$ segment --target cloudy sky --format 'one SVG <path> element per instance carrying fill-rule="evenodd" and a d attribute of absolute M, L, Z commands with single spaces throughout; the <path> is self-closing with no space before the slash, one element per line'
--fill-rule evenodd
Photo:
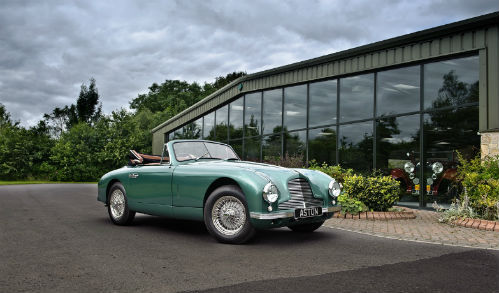
<path fill-rule="evenodd" d="M 14 119 L 26 126 L 35 125 L 43 114 L 51 112 L 53 108 L 75 103 L 81 85 L 94 76 L 101 96 L 104 112 L 108 113 L 115 109 L 128 106 L 129 101 L 146 90 L 154 82 L 161 83 L 168 78 L 211 83 L 214 78 L 235 71 L 255 72 L 327 54 L 488 13 L 498 10 L 497 0 L 385 1 L 378 0 L 350 1 L 337 0 L 325 1 L 265 1 L 261 0 L 245 1 L 179 1 L 170 0 L 158 1 L 75 1 L 57 0 L 35 1 L 1 0 L 0 11 L 0 103 L 4 104 Z"/>

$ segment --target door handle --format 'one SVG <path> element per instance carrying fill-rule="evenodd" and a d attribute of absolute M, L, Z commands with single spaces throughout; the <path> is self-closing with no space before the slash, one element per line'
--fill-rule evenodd
<path fill-rule="evenodd" d="M 139 177 L 139 174 L 137 173 L 130 173 L 129 176 L 129 178 L 135 178 Z"/>

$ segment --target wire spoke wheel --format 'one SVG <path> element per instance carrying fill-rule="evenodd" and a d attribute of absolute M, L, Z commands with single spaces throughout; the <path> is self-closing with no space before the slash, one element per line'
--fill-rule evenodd
<path fill-rule="evenodd" d="M 113 218 L 117 219 L 121 218 L 124 214 L 125 210 L 125 198 L 123 192 L 119 189 L 115 189 L 112 193 L 110 199 L 110 210 Z"/>
<path fill-rule="evenodd" d="M 217 200 L 213 206 L 212 213 L 212 220 L 213 224 L 218 231 L 223 234 L 229 236 L 234 235 L 241 231 L 246 221 L 246 213 L 244 204 L 237 198 L 232 196 L 222 196 Z"/>

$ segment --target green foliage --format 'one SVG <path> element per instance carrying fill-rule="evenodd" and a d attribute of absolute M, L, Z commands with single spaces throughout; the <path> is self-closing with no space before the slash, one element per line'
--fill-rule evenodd
<path fill-rule="evenodd" d="M 75 104 L 61 108 L 57 107 L 49 114 L 44 114 L 44 120 L 47 124 L 53 136 L 57 138 L 62 134 L 62 132 L 81 122 L 92 124 L 96 123 L 102 116 L 102 106 L 99 102 L 99 95 L 95 79 L 91 78 L 89 88 L 84 84 L 81 85 L 79 96 Z"/>
<path fill-rule="evenodd" d="M 432 206 L 436 211 L 441 212 L 441 216 L 439 218 L 439 222 L 451 223 L 460 218 L 475 218 L 479 216 L 474 212 L 473 208 L 469 204 L 469 198 L 465 195 L 462 201 L 456 199 L 451 205 L 449 209 L 445 210 L 435 202 L 434 202 Z"/>
<path fill-rule="evenodd" d="M 41 121 L 37 126 L 27 129 L 19 126 L 17 122 L 15 123 L 10 120 L 10 115 L 0 103 L 0 179 L 5 179 L 9 180 L 35 178 L 46 178 L 47 175 L 41 164 L 46 160 L 54 142 L 49 135 L 46 125 Z"/>
<path fill-rule="evenodd" d="M 359 200 L 366 205 L 369 210 L 380 211 L 386 211 L 393 206 L 399 197 L 399 183 L 390 176 L 384 176 L 376 175 L 370 176 L 353 175 L 349 176 L 345 176 L 343 185 L 344 187 L 344 192 L 348 197 Z"/>
<path fill-rule="evenodd" d="M 79 123 L 71 128 L 69 132 L 64 133 L 57 142 L 52 150 L 51 161 L 53 173 L 51 179 L 59 181 L 91 181 L 102 174 L 106 171 L 100 163 L 98 153 L 103 148 L 105 141 L 105 137 L 102 137 L 97 129 L 85 123 Z"/>
<path fill-rule="evenodd" d="M 338 198 L 338 202 L 340 203 L 342 213 L 346 213 L 354 215 L 367 210 L 367 209 L 366 205 L 359 200 L 351 197 L 346 194 L 342 193 Z"/>
<path fill-rule="evenodd" d="M 245 72 L 235 72 L 227 74 L 225 77 L 217 77 L 214 83 L 206 83 L 202 86 L 195 82 L 191 83 L 186 81 L 174 80 L 167 80 L 160 84 L 154 83 L 150 86 L 148 94 L 141 94 L 130 102 L 130 108 L 139 111 L 147 109 L 153 113 L 163 111 L 167 113 L 167 119 L 172 117 L 191 106 L 197 102 L 238 78 L 245 75 Z"/>
<path fill-rule="evenodd" d="M 316 161 L 312 159 L 309 163 L 309 169 L 317 170 L 322 172 L 334 178 L 339 182 L 342 183 L 345 181 L 345 177 L 354 175 L 354 171 L 351 169 L 347 169 L 343 168 L 339 165 L 329 165 L 325 163 L 321 164 L 323 165 L 318 165 Z"/>
<path fill-rule="evenodd" d="M 131 101 L 131 108 L 137 111 L 132 113 L 124 109 L 114 111 L 109 115 L 102 115 L 99 95 L 95 80 L 91 79 L 88 87 L 83 83 L 76 103 L 62 107 L 57 107 L 49 114 L 45 114 L 43 120 L 35 127 L 29 129 L 19 126 L 19 122 L 13 122 L 4 106 L 0 103 L 0 179 L 12 180 L 21 179 L 48 179 L 60 181 L 94 181 L 110 170 L 118 168 L 126 164 L 129 149 L 133 149 L 145 153 L 151 153 L 152 140 L 151 129 L 236 79 L 247 74 L 243 72 L 234 72 L 222 77 L 217 77 L 213 83 L 206 83 L 202 86 L 196 83 L 174 80 L 168 80 L 161 84 L 153 84 L 146 95 L 140 95 Z M 186 136 L 193 138 L 200 135 L 200 130 L 194 123 L 185 128 Z M 227 125 L 216 132 L 227 133 Z M 236 130 L 230 129 L 231 133 Z"/>
<path fill-rule="evenodd" d="M 469 205 L 481 218 L 493 220 L 498 218 L 499 190 L 499 156 L 494 157 L 490 157 L 483 161 L 477 156 L 471 160 L 467 160 L 460 154 L 458 154 L 460 164 L 458 168 L 458 178 L 464 188 L 464 192 L 460 196 L 462 200 L 467 196 L 469 199 Z"/>
<path fill-rule="evenodd" d="M 287 154 L 285 156 L 281 158 L 280 156 L 265 156 L 264 161 L 266 163 L 280 166 L 290 168 L 303 168 L 304 165 L 303 160 L 303 156 L 299 154 L 295 155 L 291 155 Z"/>

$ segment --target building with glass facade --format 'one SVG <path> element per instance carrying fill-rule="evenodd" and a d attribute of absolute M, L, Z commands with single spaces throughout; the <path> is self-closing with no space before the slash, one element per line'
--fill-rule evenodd
<path fill-rule="evenodd" d="M 423 207 L 427 202 L 445 202 L 454 196 L 453 181 L 456 176 L 457 153 L 469 157 L 475 155 L 482 149 L 482 155 L 498 152 L 499 126 L 499 32 L 498 28 L 499 12 L 478 17 L 289 65 L 241 77 L 183 112 L 153 129 L 153 152 L 159 153 L 164 142 L 178 138 L 206 139 L 229 143 L 244 160 L 263 162 L 284 156 L 299 157 L 306 166 L 312 159 L 319 163 L 337 164 L 360 171 L 380 170 L 400 181 L 405 194 L 402 200 L 417 202 Z"/>

